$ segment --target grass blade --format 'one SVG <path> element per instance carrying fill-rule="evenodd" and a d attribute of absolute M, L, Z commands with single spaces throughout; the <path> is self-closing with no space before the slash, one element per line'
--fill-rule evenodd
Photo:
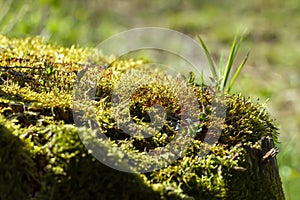
<path fill-rule="evenodd" d="M 198 34 L 197 33 L 197 37 L 201 45 L 204 50 L 210 66 L 210 69 L 212 73 L 214 79 L 217 80 L 218 78 L 217 72 L 216 68 L 212 59 L 212 57 L 208 50 L 208 49 L 205 44 L 200 35 Z"/>
<path fill-rule="evenodd" d="M 224 73 L 224 55 L 222 51 L 221 53 L 219 63 L 219 77 L 223 77 L 222 76 Z"/>
<path fill-rule="evenodd" d="M 237 43 L 237 33 L 234 38 L 234 40 L 232 44 L 231 50 L 229 54 L 227 63 L 225 69 L 225 74 L 224 72 L 221 86 L 222 87 L 220 88 L 224 90 L 226 87 L 230 72 L 233 64 L 234 58 L 236 54 L 237 50 L 236 49 L 238 48 Z"/>
<path fill-rule="evenodd" d="M 233 64 L 235 58 L 239 48 L 244 38 L 245 32 L 241 35 L 241 36 L 238 42 L 237 40 L 238 38 L 238 34 L 235 35 L 234 40 L 232 44 L 231 50 L 228 59 L 227 64 L 225 69 L 225 73 L 223 73 L 223 81 L 221 85 L 222 90 L 225 90 L 226 87 L 228 82 L 229 75 L 231 71 Z"/>
<path fill-rule="evenodd" d="M 249 51 L 233 75 L 232 79 L 229 76 L 231 73 L 233 65 L 235 59 L 240 46 L 244 38 L 245 32 L 244 32 L 241 37 L 238 37 L 238 34 L 235 35 L 228 58 L 225 68 L 224 66 L 225 62 L 224 61 L 224 56 L 222 52 L 221 54 L 219 64 L 218 72 L 217 74 L 217 69 L 212 59 L 212 57 L 208 50 L 208 49 L 199 34 L 197 34 L 198 39 L 201 45 L 204 50 L 209 63 L 210 69 L 213 76 L 214 77 L 210 77 L 211 80 L 214 86 L 216 86 L 216 89 L 225 92 L 229 93 L 234 84 L 242 69 L 247 61 L 249 56 Z M 205 80 L 201 80 L 202 83 Z"/>
<path fill-rule="evenodd" d="M 240 72 L 244 66 L 248 59 L 250 52 L 248 51 L 247 55 L 245 57 L 242 62 L 239 66 L 237 70 L 233 76 L 230 82 L 226 92 L 229 93 L 236 80 L 240 73 Z"/>

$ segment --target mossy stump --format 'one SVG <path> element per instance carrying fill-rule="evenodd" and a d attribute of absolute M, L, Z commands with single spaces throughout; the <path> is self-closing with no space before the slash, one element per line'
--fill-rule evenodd
<path fill-rule="evenodd" d="M 0 199 L 145 199 L 281 199 L 285 199 L 276 161 L 278 131 L 263 106 L 239 95 L 226 95 L 224 101 L 226 108 L 226 116 L 220 137 L 207 155 L 200 157 L 199 152 L 207 145 L 202 141 L 211 125 L 212 105 L 212 91 L 204 86 L 191 85 L 199 102 L 202 114 L 199 129 L 187 150 L 173 163 L 167 167 L 146 173 L 125 173 L 110 168 L 95 159 L 82 143 L 79 137 L 80 133 L 93 133 L 91 129 L 84 127 L 75 127 L 72 112 L 73 87 L 82 69 L 95 66 L 104 73 L 97 84 L 94 102 L 97 121 L 103 132 L 110 140 L 100 140 L 108 151 L 113 152 L 112 146 L 121 147 L 126 152 L 140 153 L 142 157 L 144 151 L 150 151 L 165 145 L 176 135 L 176 120 L 180 114 L 180 107 L 170 88 L 157 84 L 146 85 L 134 93 L 130 105 L 130 112 L 137 124 L 144 125 L 150 121 L 147 113 L 152 105 L 160 104 L 166 109 L 169 117 L 161 131 L 146 139 L 127 135 L 119 128 L 112 115 L 110 94 L 122 75 L 129 69 L 141 70 L 153 75 L 154 80 L 160 72 L 153 72 L 147 68 L 145 62 L 137 60 L 116 60 L 107 68 L 111 60 L 92 49 L 84 49 L 76 47 L 65 48 L 43 43 L 40 38 L 11 39 L 0 35 L 0 145 Z"/>

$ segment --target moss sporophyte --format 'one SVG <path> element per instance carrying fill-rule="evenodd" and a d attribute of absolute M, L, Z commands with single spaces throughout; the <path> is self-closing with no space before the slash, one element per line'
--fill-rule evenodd
<path fill-rule="evenodd" d="M 103 155 L 112 159 L 118 164 L 118 160 L 136 158 L 143 160 L 147 159 L 146 152 L 157 152 L 175 138 L 178 131 L 177 123 L 181 116 L 181 107 L 175 94 L 178 88 L 169 88 L 168 78 L 162 79 L 161 72 L 153 71 L 143 61 L 131 59 L 118 59 L 110 64 L 109 59 L 93 49 L 73 47 L 66 48 L 44 43 L 40 38 L 11 39 L 0 35 L 0 113 L 0 191 L 0 199 L 152 199 L 284 199 L 276 162 L 278 131 L 264 106 L 238 94 L 230 94 L 234 82 L 248 58 L 248 53 L 231 80 L 228 78 L 236 55 L 241 42 L 235 37 L 229 58 L 224 70 L 220 70 L 219 75 L 215 66 L 211 61 L 211 67 L 217 88 L 212 88 L 203 82 L 195 83 L 196 76 L 191 73 L 186 83 L 192 88 L 199 104 L 199 126 L 195 127 L 195 134 L 188 147 L 175 162 L 165 167 L 151 172 L 131 174 L 115 170 L 97 161 L 85 147 L 79 137 L 80 134 L 90 137 L 102 145 Z M 134 92 L 129 101 L 129 112 L 134 123 L 140 126 L 147 126 L 151 120 L 159 118 L 147 115 L 152 105 L 161 104 L 166 112 L 165 122 L 160 131 L 150 127 L 151 137 L 141 137 L 142 133 L 135 136 L 126 134 L 119 128 L 114 116 L 112 105 L 112 91 L 130 68 L 151 76 L 153 80 Z M 95 98 L 90 100 L 93 106 L 90 113 L 96 116 L 97 123 L 101 130 L 101 134 L 84 126 L 95 125 L 87 121 L 81 128 L 74 125 L 73 111 L 74 83 L 78 82 L 76 75 L 87 66 L 103 70 L 101 79 L 95 83 Z M 207 134 L 214 138 L 214 131 L 207 133 L 211 127 L 219 124 L 217 119 L 213 125 L 211 119 L 215 111 L 213 105 L 213 95 L 217 89 L 224 91 L 224 103 L 226 107 L 225 120 L 220 122 L 222 132 L 213 147 L 203 141 Z M 210 60 L 211 57 L 200 35 L 199 40 Z M 198 153 L 207 148 L 211 150 L 204 157 Z M 84 75 L 80 82 L 90 84 Z M 140 163 L 141 168 L 145 167 L 145 163 Z M 108 139 L 104 140 L 103 135 Z"/>

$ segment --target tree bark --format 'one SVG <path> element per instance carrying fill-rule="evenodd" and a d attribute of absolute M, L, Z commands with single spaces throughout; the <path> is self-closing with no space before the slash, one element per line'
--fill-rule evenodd
<path fill-rule="evenodd" d="M 244 162 L 244 170 L 238 170 L 233 174 L 234 178 L 232 179 L 231 188 L 228 196 L 232 199 L 255 199 L 259 200 L 261 199 L 284 200 L 285 198 L 280 177 L 276 157 L 277 152 L 278 154 L 278 149 L 275 147 L 274 142 L 270 137 L 265 137 L 260 141 L 261 143 L 260 148 L 248 147 L 247 152 L 246 158 Z"/>

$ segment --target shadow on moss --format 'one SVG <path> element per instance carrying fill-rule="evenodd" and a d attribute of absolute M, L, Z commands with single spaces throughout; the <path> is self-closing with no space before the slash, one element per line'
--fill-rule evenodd
<path fill-rule="evenodd" d="M 0 174 L 0 199 L 26 199 L 37 190 L 40 188 L 38 177 L 38 173 L 27 144 L 24 143 L 20 138 L 13 134 L 14 128 L 12 123 L 7 123 L 4 118 L 0 116 Z"/>

